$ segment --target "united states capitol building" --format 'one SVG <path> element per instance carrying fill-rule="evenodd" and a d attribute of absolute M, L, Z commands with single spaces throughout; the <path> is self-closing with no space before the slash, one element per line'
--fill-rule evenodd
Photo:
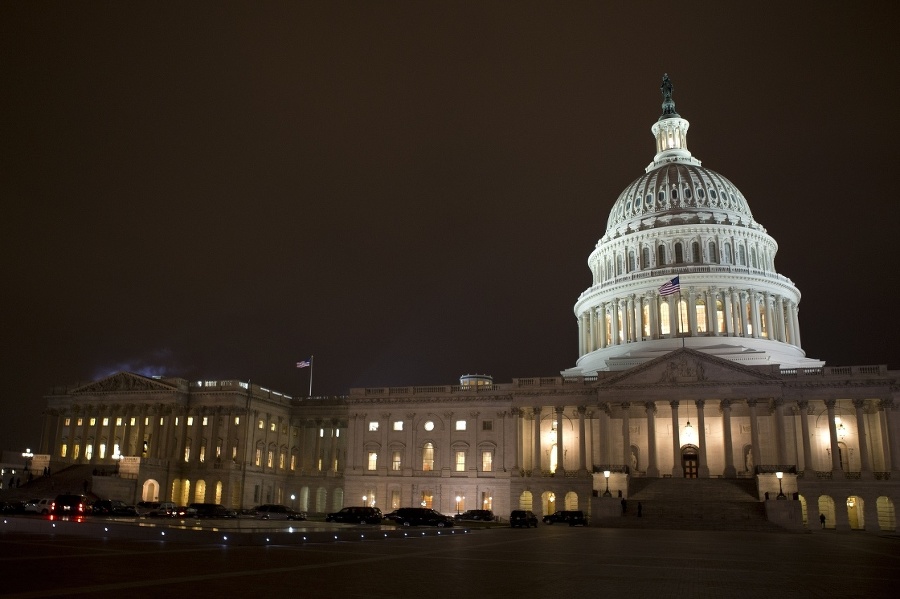
<path fill-rule="evenodd" d="M 208 501 L 239 509 L 263 503 L 283 503 L 312 513 L 333 511 L 347 505 L 375 505 L 385 511 L 423 504 L 448 514 L 467 509 L 491 509 L 503 518 L 513 509 L 531 509 L 539 516 L 561 509 L 583 509 L 597 523 L 610 523 L 620 515 L 620 498 L 675 513 L 672 504 L 689 503 L 696 518 L 705 498 L 738 483 L 767 518 L 791 527 L 825 528 L 895 531 L 896 504 L 900 498 L 900 373 L 879 365 L 833 367 L 806 356 L 801 343 L 800 290 L 776 269 L 777 243 L 754 218 L 747 200 L 727 178 L 701 165 L 688 149 L 688 121 L 676 113 L 671 81 L 664 77 L 662 115 L 651 127 L 656 150 L 648 167 L 613 201 L 605 231 L 588 258 L 591 283 L 575 302 L 578 358 L 557 377 L 521 378 L 499 383 L 485 375 L 468 375 L 446 385 L 353 389 L 342 397 L 296 398 L 241 380 L 192 381 L 122 372 L 86 384 L 54 389 L 47 397 L 42 444 L 33 461 L 58 471 L 79 466 L 116 474 L 94 482 L 93 488 L 126 500 Z"/>

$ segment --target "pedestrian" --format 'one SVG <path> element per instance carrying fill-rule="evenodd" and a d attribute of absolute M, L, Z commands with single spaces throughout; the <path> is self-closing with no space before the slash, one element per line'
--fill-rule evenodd
<path fill-rule="evenodd" d="M 638 502 L 637 507 L 637 517 L 642 517 L 642 506 L 641 502 Z"/>
<path fill-rule="evenodd" d="M 621 501 L 622 513 L 624 515 L 626 514 L 627 510 L 627 502 L 625 498 L 623 497 Z"/>
<path fill-rule="evenodd" d="M 823 529 L 825 529 L 826 517 L 824 514 L 820 514 L 819 520 L 820 520 L 822 530 Z"/>

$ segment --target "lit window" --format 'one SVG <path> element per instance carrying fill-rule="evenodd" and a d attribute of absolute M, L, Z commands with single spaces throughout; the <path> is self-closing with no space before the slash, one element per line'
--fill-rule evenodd
<path fill-rule="evenodd" d="M 423 448 L 423 471 L 432 471 L 434 467 L 434 447 L 432 443 L 426 443 Z"/>
<path fill-rule="evenodd" d="M 272 466 L 273 468 L 274 460 L 274 452 L 270 449 L 267 453 L 267 467 L 271 468 Z"/>
<path fill-rule="evenodd" d="M 132 417 L 130 420 L 130 426 L 135 426 L 136 424 L 136 418 Z"/>
<path fill-rule="evenodd" d="M 392 452 L 392 471 L 399 471 L 401 468 L 401 452 L 397 450 Z"/>
<path fill-rule="evenodd" d="M 403 422 L 402 420 L 398 420 L 393 422 L 393 430 L 396 431 L 402 431 L 403 429 Z"/>
<path fill-rule="evenodd" d="M 290 465 L 290 470 L 293 471 L 296 469 L 296 455 L 292 454 L 291 456 Z"/>
<path fill-rule="evenodd" d="M 78 418 L 76 422 L 77 427 L 78 426 L 82 426 L 83 424 L 83 420 L 82 418 Z"/>
<path fill-rule="evenodd" d="M 319 431 L 319 436 L 320 438 L 324 438 L 324 428 L 320 428 Z"/>
<path fill-rule="evenodd" d="M 262 451 L 261 448 L 257 448 L 255 454 L 254 463 L 256 466 L 260 466 L 261 464 Z"/>
<path fill-rule="evenodd" d="M 286 456 L 284 452 L 281 452 L 279 456 L 279 466 L 280 470 L 285 468 Z"/>
<path fill-rule="evenodd" d="M 270 423 L 270 432 L 276 432 L 276 424 L 277 423 L 274 422 Z"/>
<path fill-rule="evenodd" d="M 376 421 L 370 421 L 368 425 L 368 430 L 371 432 L 378 431 L 379 425 L 380 424 Z"/>
<path fill-rule="evenodd" d="M 89 426 L 93 426 L 92 427 L 96 425 L 96 418 L 93 418 L 93 417 L 89 419 Z"/>
<path fill-rule="evenodd" d="M 93 445 L 88 443 L 85 447 L 85 457 L 88 461 L 92 458 L 93 454 Z"/>
<path fill-rule="evenodd" d="M 186 426 L 193 426 L 194 420 L 195 419 L 191 416 L 188 416 L 186 422 Z"/>
<path fill-rule="evenodd" d="M 202 419 L 202 426 L 207 426 L 208 424 L 208 417 L 206 416 L 205 415 Z"/>
<path fill-rule="evenodd" d="M 103 460 L 106 456 L 106 444 L 102 442 L 99 446 L 99 458 Z"/>
<path fill-rule="evenodd" d="M 492 472 L 492 451 L 482 451 L 482 470 L 485 472 Z"/>
<path fill-rule="evenodd" d="M 372 471 L 377 469 L 377 452 L 368 452 L 368 470 Z"/>
<path fill-rule="evenodd" d="M 455 430 L 460 431 L 462 431 L 466 430 L 466 421 L 464 420 L 457 420 L 455 423 Z"/>
<path fill-rule="evenodd" d="M 190 458 L 190 447 L 189 445 L 185 447 L 184 454 L 184 462 L 188 462 Z"/>
<path fill-rule="evenodd" d="M 60 457 L 65 458 L 67 455 L 67 451 L 68 447 L 66 443 L 62 443 L 60 449 Z"/>
<path fill-rule="evenodd" d="M 64 421 L 64 426 L 66 426 L 67 427 L 71 425 L 71 419 L 69 418 L 65 418 Z"/>
<path fill-rule="evenodd" d="M 259 430 L 263 430 L 265 425 L 264 422 L 264 420 L 260 419 L 258 422 L 258 428 Z"/>
<path fill-rule="evenodd" d="M 456 471 L 460 472 L 465 470 L 465 451 L 455 451 L 456 459 Z"/>
<path fill-rule="evenodd" d="M 493 421 L 491 420 L 486 420 L 482 421 L 482 430 L 485 431 L 492 431 L 493 429 Z"/>
<path fill-rule="evenodd" d="M 198 457 L 199 462 L 204 463 L 205 461 L 206 448 L 205 445 L 201 445 Z"/>
<path fill-rule="evenodd" d="M 335 429 L 334 434 L 335 437 L 339 437 L 340 435 L 340 429 Z"/>
<path fill-rule="evenodd" d="M 109 424 L 109 419 L 108 417 L 104 417 L 102 421 L 102 425 L 104 426 L 108 426 Z"/>
<path fill-rule="evenodd" d="M 116 419 L 116 426 L 121 426 L 122 424 L 122 418 L 120 417 Z"/>
<path fill-rule="evenodd" d="M 240 418 L 239 416 L 235 416 L 234 421 L 234 425 L 239 425 L 240 423 Z"/>

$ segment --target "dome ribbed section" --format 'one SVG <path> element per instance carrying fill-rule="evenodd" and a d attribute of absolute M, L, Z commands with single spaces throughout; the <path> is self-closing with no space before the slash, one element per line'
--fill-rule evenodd
<path fill-rule="evenodd" d="M 756 229 L 763 229 L 754 219 L 744 196 L 728 179 L 712 170 L 691 164 L 673 163 L 652 170 L 633 181 L 620 195 L 612 207 L 607 224 L 607 236 L 614 237 L 629 230 L 634 231 L 679 223 L 706 222 L 744 226 Z"/>

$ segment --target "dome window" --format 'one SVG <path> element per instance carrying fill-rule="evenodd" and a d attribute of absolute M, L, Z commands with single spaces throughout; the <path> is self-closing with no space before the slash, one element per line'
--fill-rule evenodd
<path fill-rule="evenodd" d="M 690 188 L 685 188 L 684 191 L 684 195 L 685 199 L 690 200 L 692 195 L 691 192 Z"/>
<path fill-rule="evenodd" d="M 666 253 L 665 246 L 659 245 L 657 252 L 657 266 L 664 266 L 666 263 Z"/>
<path fill-rule="evenodd" d="M 716 200 L 717 198 L 716 190 L 715 189 L 711 189 L 709 192 L 711 199 Z"/>
<path fill-rule="evenodd" d="M 666 195 L 664 190 L 660 190 L 658 194 L 659 201 L 662 203 L 664 203 L 666 199 Z"/>
<path fill-rule="evenodd" d="M 625 209 L 626 213 L 630 213 L 631 211 L 632 204 L 631 199 L 628 199 L 627 203 L 626 201 Z"/>
<path fill-rule="evenodd" d="M 648 210 L 652 209 L 653 203 L 653 198 L 652 194 L 647 194 L 645 198 L 645 206 Z"/>
<path fill-rule="evenodd" d="M 675 260 L 676 264 L 684 262 L 684 257 L 682 243 L 678 242 L 674 244 Z"/>
<path fill-rule="evenodd" d="M 671 196 L 673 200 L 677 200 L 678 198 L 678 190 L 675 188 L 673 188 L 671 192 Z"/>
<path fill-rule="evenodd" d="M 697 192 L 698 196 L 701 200 L 705 198 L 705 193 L 703 189 L 704 188 L 698 188 Z"/>
<path fill-rule="evenodd" d="M 709 261 L 712 263 L 719 263 L 717 252 L 716 243 L 711 241 L 708 246 Z"/>

